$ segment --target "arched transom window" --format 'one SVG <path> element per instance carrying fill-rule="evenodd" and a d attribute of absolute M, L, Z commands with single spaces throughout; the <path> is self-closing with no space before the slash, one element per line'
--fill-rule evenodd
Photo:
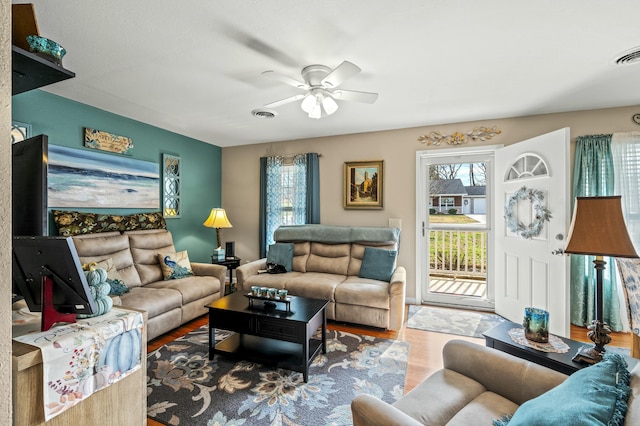
<path fill-rule="evenodd" d="M 530 153 L 525 153 L 516 158 L 516 159 L 507 170 L 505 176 L 505 181 L 509 181 L 536 177 L 547 176 L 549 175 L 548 168 L 545 161 L 541 157 L 536 154 Z"/>

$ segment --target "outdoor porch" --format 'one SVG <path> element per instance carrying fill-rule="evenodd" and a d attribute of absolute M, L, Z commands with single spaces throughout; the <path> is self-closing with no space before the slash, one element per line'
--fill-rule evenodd
<path fill-rule="evenodd" d="M 444 230 L 432 230 L 430 232 L 429 293 L 435 293 L 484 298 L 487 293 L 486 276 L 487 236 L 486 231 Z"/>
<path fill-rule="evenodd" d="M 452 277 L 448 277 L 431 275 L 429 281 L 429 291 L 433 293 L 439 293 L 463 296 L 469 296 L 483 298 L 486 296 L 486 279 L 464 279 Z"/>

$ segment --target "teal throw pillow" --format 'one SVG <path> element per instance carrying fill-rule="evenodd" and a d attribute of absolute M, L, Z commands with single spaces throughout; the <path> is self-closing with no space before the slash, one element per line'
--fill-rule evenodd
<path fill-rule="evenodd" d="M 130 290 L 122 280 L 118 279 L 111 279 L 107 278 L 107 283 L 109 283 L 111 289 L 109 293 L 109 295 L 113 295 L 120 296 L 130 291 Z"/>
<path fill-rule="evenodd" d="M 365 249 L 360 270 L 359 277 L 379 280 L 389 282 L 392 276 L 394 270 L 397 254 L 396 250 L 381 249 L 377 248 L 365 247 Z"/>
<path fill-rule="evenodd" d="M 604 360 L 596 364 L 580 370 L 574 373 L 561 384 L 536 398 L 526 402 L 519 407 L 510 419 L 505 418 L 494 421 L 494 426 L 513 426 L 524 425 L 528 426 L 591 425 L 601 425 L 622 426 L 627 409 L 627 401 L 630 394 L 630 375 L 627 369 L 627 365 L 622 356 L 615 354 L 605 354 Z"/>
<path fill-rule="evenodd" d="M 287 272 L 292 272 L 292 266 L 294 247 L 294 243 L 275 243 L 270 245 L 268 250 L 266 263 L 274 263 L 278 265 L 284 266 Z"/>

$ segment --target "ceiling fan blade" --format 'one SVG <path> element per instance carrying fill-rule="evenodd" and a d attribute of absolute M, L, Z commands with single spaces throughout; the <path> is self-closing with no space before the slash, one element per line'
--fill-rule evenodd
<path fill-rule="evenodd" d="M 352 63 L 347 61 L 344 61 L 322 80 L 320 84 L 328 86 L 330 88 L 339 86 L 345 80 L 361 71 L 359 67 Z"/>
<path fill-rule="evenodd" d="M 299 81 L 287 76 L 276 72 L 271 70 L 262 72 L 262 75 L 271 78 L 300 89 L 307 90 L 310 88 L 306 83 Z"/>
<path fill-rule="evenodd" d="M 346 90 L 336 90 L 331 93 L 335 99 L 349 101 L 353 101 L 365 103 L 374 103 L 378 97 L 378 93 L 366 92 Z"/>
<path fill-rule="evenodd" d="M 264 107 L 269 108 L 273 108 L 289 103 L 294 102 L 303 98 L 306 96 L 306 92 L 305 94 L 301 94 L 290 97 L 277 101 L 264 105 Z"/>

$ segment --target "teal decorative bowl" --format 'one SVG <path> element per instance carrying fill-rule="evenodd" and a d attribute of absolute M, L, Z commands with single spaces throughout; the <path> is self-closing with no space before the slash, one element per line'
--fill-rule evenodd
<path fill-rule="evenodd" d="M 61 65 L 62 59 L 66 53 L 66 51 L 61 45 L 54 41 L 37 35 L 30 35 L 25 38 L 30 47 L 30 51 L 56 63 L 56 64 Z"/>

